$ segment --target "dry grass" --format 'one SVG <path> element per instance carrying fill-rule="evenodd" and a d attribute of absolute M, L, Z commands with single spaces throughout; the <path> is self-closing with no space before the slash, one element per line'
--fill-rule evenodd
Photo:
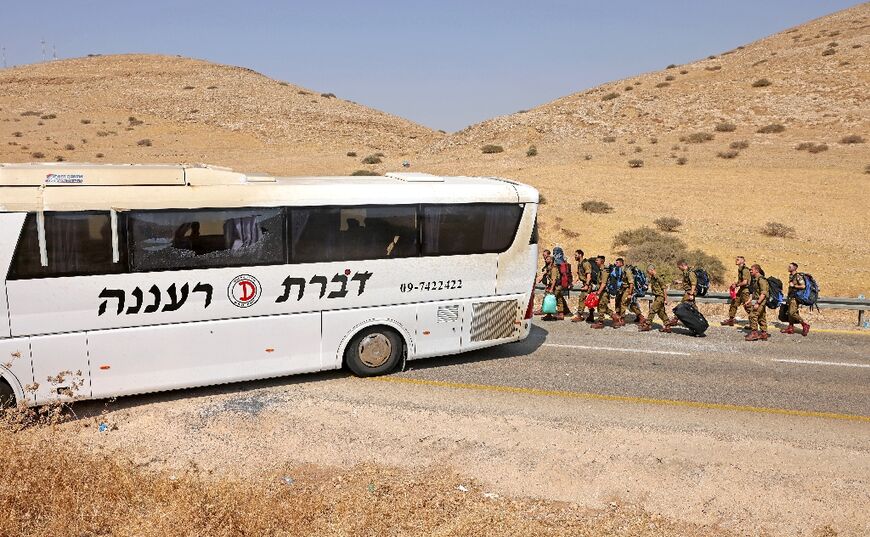
<path fill-rule="evenodd" d="M 491 154 L 502 153 L 504 150 L 502 146 L 493 144 L 484 145 L 481 149 L 482 154 Z"/>
<path fill-rule="evenodd" d="M 588 201 L 584 201 L 581 205 L 581 209 L 587 213 L 600 214 L 604 214 L 612 212 L 613 208 L 608 203 L 600 201 L 594 200 L 590 200 Z"/>
<path fill-rule="evenodd" d="M 373 154 L 363 158 L 361 162 L 364 164 L 372 165 L 377 164 L 381 164 L 382 160 L 380 156 L 376 154 Z"/>
<path fill-rule="evenodd" d="M 855 144 L 864 143 L 865 139 L 862 136 L 853 134 L 842 137 L 840 141 L 841 144 Z"/>
<path fill-rule="evenodd" d="M 728 122 L 722 122 L 716 124 L 714 130 L 718 132 L 734 132 L 737 128 L 735 124 Z"/>
<path fill-rule="evenodd" d="M 685 137 L 685 141 L 689 143 L 703 143 L 714 139 L 714 135 L 710 133 L 704 132 L 695 132 Z"/>
<path fill-rule="evenodd" d="M 670 232 L 674 232 L 678 230 L 683 224 L 682 220 L 675 217 L 661 217 L 655 220 L 654 219 L 654 223 L 661 231 Z"/>
<path fill-rule="evenodd" d="M 643 167 L 644 163 L 644 161 L 640 159 L 633 159 L 628 161 L 628 163 L 629 167 L 634 168 L 639 168 Z"/>
<path fill-rule="evenodd" d="M 768 222 L 761 228 L 760 232 L 765 236 L 783 238 L 794 238 L 796 232 L 795 228 L 778 222 Z"/>
<path fill-rule="evenodd" d="M 785 126 L 780 124 L 769 124 L 758 129 L 756 133 L 767 134 L 781 133 L 786 130 Z"/>
<path fill-rule="evenodd" d="M 0 534 L 12 536 L 53 537 L 62 535 L 221 536 L 374 535 L 382 536 L 481 535 L 551 536 L 570 535 L 675 536 L 685 535 L 724 536 L 724 531 L 671 522 L 633 507 L 618 507 L 596 512 L 561 503 L 485 496 L 486 489 L 444 468 L 409 472 L 362 464 L 344 473 L 316 467 L 293 468 L 291 481 L 285 481 L 282 475 L 263 475 L 254 480 L 215 478 L 193 466 L 174 474 L 145 472 L 126 460 L 78 453 L 66 445 L 66 438 L 49 427 L 16 433 L 0 428 Z"/>

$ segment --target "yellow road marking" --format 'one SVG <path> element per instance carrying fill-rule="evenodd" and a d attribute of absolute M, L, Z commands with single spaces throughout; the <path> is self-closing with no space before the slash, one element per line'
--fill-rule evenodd
<path fill-rule="evenodd" d="M 391 377 L 374 377 L 369 380 L 457 389 L 522 394 L 527 395 L 609 401 L 694 408 L 712 410 L 723 410 L 806 417 L 822 418 L 864 422 L 870 423 L 870 416 L 854 415 L 829 412 L 787 409 L 689 401 L 629 396 L 625 396 L 554 390 L 497 385 L 462 383 L 389 376 Z"/>

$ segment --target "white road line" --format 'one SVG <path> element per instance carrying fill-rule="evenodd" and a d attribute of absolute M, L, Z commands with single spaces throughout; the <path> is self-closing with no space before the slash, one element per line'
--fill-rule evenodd
<path fill-rule="evenodd" d="M 790 359 L 773 359 L 770 361 L 785 363 L 804 364 L 817 365 L 840 366 L 853 367 L 870 368 L 870 364 L 861 364 L 837 362 Z"/>
<path fill-rule="evenodd" d="M 631 348 L 620 348 L 596 346 L 569 345 L 545 343 L 541 346 L 549 347 L 577 349 L 594 350 L 600 350 L 637 353 L 650 354 L 676 355 L 683 356 L 691 356 L 691 353 L 671 351 L 650 350 Z"/>

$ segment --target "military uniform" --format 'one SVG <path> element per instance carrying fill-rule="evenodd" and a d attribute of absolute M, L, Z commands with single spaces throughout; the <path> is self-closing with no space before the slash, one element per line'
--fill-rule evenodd
<path fill-rule="evenodd" d="M 692 267 L 688 267 L 685 271 L 682 272 L 682 283 L 684 294 L 681 300 L 683 302 L 694 302 L 694 294 L 697 288 L 697 278 Z"/>
<path fill-rule="evenodd" d="M 557 312 L 562 315 L 570 315 L 570 308 L 565 297 L 568 291 L 561 286 L 561 273 L 559 267 L 556 263 L 552 263 L 548 274 L 549 282 L 551 282 L 553 290 L 557 303 Z"/>
<path fill-rule="evenodd" d="M 600 299 L 597 311 L 597 323 L 593 328 L 602 326 L 606 315 L 610 315 L 614 322 L 614 327 L 621 327 L 621 315 L 617 312 L 620 310 L 624 311 L 624 307 L 622 303 L 623 296 L 628 285 L 625 279 L 625 271 L 623 266 L 623 276 L 617 284 L 618 288 L 615 295 L 611 295 L 607 290 L 610 274 L 609 270 L 602 270 L 599 274 L 599 287 L 602 291 L 600 295 Z M 615 306 L 617 310 L 612 312 L 609 305 L 611 298 L 616 298 Z"/>
<path fill-rule="evenodd" d="M 749 313 L 748 309 L 745 305 L 749 300 L 749 283 L 751 280 L 750 268 L 744 265 L 738 268 L 737 282 L 746 281 L 747 285 L 737 288 L 735 298 L 731 300 L 729 311 L 729 319 L 735 319 L 738 307 L 743 306 L 745 310 Z"/>
<path fill-rule="evenodd" d="M 799 304 L 796 297 L 797 291 L 804 289 L 806 287 L 806 283 L 802 274 L 800 273 L 796 272 L 789 277 L 788 292 L 788 315 L 790 324 L 805 324 L 799 313 Z"/>
<path fill-rule="evenodd" d="M 628 266 L 622 266 L 622 277 L 619 283 L 619 289 L 615 297 L 616 300 L 615 305 L 616 313 L 620 318 L 624 317 L 626 310 L 630 309 L 632 296 L 630 291 L 631 285 L 631 277 Z M 635 308 L 639 310 L 636 305 Z"/>
<path fill-rule="evenodd" d="M 667 286 L 658 275 L 650 277 L 650 291 L 654 296 L 654 300 L 650 303 L 649 320 L 650 325 L 655 315 L 658 315 L 665 326 L 670 322 L 665 306 Z"/>
<path fill-rule="evenodd" d="M 593 290 L 593 284 L 591 280 L 592 270 L 592 261 L 585 259 L 580 262 L 578 269 L 578 275 L 580 279 L 580 283 L 581 287 L 579 291 L 578 302 L 574 321 L 582 321 L 584 312 L 586 308 L 585 301 L 588 296 Z M 587 286 L 587 278 L 590 280 Z M 590 315 L 592 314 L 592 310 L 590 310 Z"/>
<path fill-rule="evenodd" d="M 770 289 L 767 278 L 760 276 L 752 279 L 751 286 L 751 294 L 754 305 L 750 308 L 750 329 L 754 332 L 759 331 L 763 333 L 767 333 L 766 308 L 766 301 L 770 293 Z M 765 301 L 761 303 L 758 302 L 761 295 L 765 295 Z"/>

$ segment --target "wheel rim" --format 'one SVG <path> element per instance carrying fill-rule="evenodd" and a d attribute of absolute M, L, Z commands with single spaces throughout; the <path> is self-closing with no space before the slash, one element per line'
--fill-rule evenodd
<path fill-rule="evenodd" d="M 392 353 L 392 345 L 388 337 L 380 333 L 366 335 L 360 342 L 358 346 L 358 354 L 361 360 L 366 366 L 374 368 L 382 366 L 388 361 Z"/>

